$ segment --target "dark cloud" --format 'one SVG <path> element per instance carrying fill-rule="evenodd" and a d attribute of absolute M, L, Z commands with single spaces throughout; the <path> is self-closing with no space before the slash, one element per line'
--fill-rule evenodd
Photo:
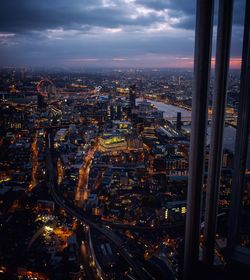
<path fill-rule="evenodd" d="M 152 9 L 158 10 L 169 9 L 175 11 L 181 12 L 184 14 L 188 14 L 193 15 L 195 10 L 195 5 L 196 1 L 192 0 L 177 0 L 179 1 L 173 0 L 136 0 L 136 2 L 140 4 L 148 7 Z"/>
<path fill-rule="evenodd" d="M 95 36 L 90 36 L 86 35 L 80 36 L 73 36 L 70 38 L 64 38 L 60 40 L 49 40 L 45 37 L 31 37 L 30 35 L 28 40 L 25 36 L 21 37 L 19 43 L 15 45 L 6 46 L 2 49 L 1 56 L 3 56 L 0 62 L 4 65 L 12 64 L 37 66 L 41 64 L 50 66 L 54 64 L 56 65 L 64 63 L 77 64 L 77 60 L 86 59 L 86 63 L 91 65 L 95 62 L 90 59 L 97 59 L 97 62 L 106 64 L 114 58 L 124 58 L 128 59 L 134 57 L 133 61 L 130 60 L 131 66 L 136 66 L 139 62 L 136 58 L 150 55 L 150 57 L 165 56 L 179 57 L 192 55 L 193 45 L 193 38 L 185 39 L 185 48 L 183 48 L 183 38 L 176 36 L 172 37 L 167 34 L 162 34 L 162 36 L 156 36 L 151 34 L 125 33 L 119 33 L 114 35 L 102 34 Z"/>
<path fill-rule="evenodd" d="M 135 66 L 140 62 L 136 59 L 145 56 L 145 63 L 152 63 L 153 59 L 166 61 L 172 57 L 188 57 L 192 58 L 194 45 L 195 7 L 196 0 L 137 0 L 131 1 L 123 0 L 7 0 L 1 0 L 0 5 L 0 65 L 55 65 L 69 62 L 86 61 L 90 63 L 117 64 L 123 61 Z M 235 0 L 232 51 L 232 56 L 239 56 L 241 52 L 242 27 L 244 6 L 244 0 Z M 216 0 L 215 10 L 218 10 L 218 0 Z M 119 61 L 119 57 L 125 59 Z"/>
<path fill-rule="evenodd" d="M 196 1 L 194 0 L 141 0 L 137 0 L 137 3 L 158 11 L 166 9 L 169 10 L 169 15 L 180 19 L 180 21 L 172 24 L 174 27 L 179 28 L 190 29 L 194 29 L 195 25 L 195 21 Z M 245 4 L 245 0 L 234 0 L 234 8 L 233 23 L 236 25 L 243 25 L 243 13 Z M 214 21 L 216 25 L 217 20 L 218 6 L 218 0 L 215 0 L 215 19 Z"/>
<path fill-rule="evenodd" d="M 167 10 L 169 16 L 178 20 L 171 23 L 174 28 L 194 29 L 195 23 L 195 7 L 196 1 L 192 0 L 136 0 L 132 5 L 121 0 L 111 1 L 109 5 L 103 5 L 103 1 L 99 0 L 75 0 L 71 1 L 67 0 L 14 0 L 9 1 L 1 1 L 0 8 L 0 31 L 5 32 L 12 32 L 17 33 L 26 32 L 32 30 L 40 30 L 57 28 L 72 29 L 77 29 L 81 30 L 85 26 L 97 26 L 113 28 L 124 26 L 143 26 L 145 27 L 158 22 L 164 22 L 164 16 L 156 13 L 150 12 L 144 15 L 138 13 L 137 17 L 131 17 L 132 6 L 137 4 L 157 12 Z M 234 19 L 234 24 L 242 24 L 243 20 L 244 0 L 235 0 Z M 217 11 L 218 0 L 217 1 L 215 7 Z"/>
<path fill-rule="evenodd" d="M 117 5 L 103 6 L 100 0 L 75 0 L 71 1 L 61 0 L 44 0 L 40 1 L 28 0 L 13 0 L 9 1 L 2 1 L 0 5 L 0 31 L 5 32 L 12 32 L 16 33 L 25 32 L 32 30 L 40 30 L 57 28 L 61 27 L 65 29 L 77 29 L 81 30 L 85 25 L 92 26 L 97 26 L 113 28 L 121 26 L 147 26 L 155 22 L 164 20 L 161 16 L 151 13 L 147 15 L 140 15 L 135 18 L 130 18 L 129 6 L 118 0 Z"/>

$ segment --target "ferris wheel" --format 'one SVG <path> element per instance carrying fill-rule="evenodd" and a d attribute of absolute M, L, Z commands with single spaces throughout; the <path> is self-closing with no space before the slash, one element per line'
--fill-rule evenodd
<path fill-rule="evenodd" d="M 39 94 L 40 95 L 45 97 L 49 97 L 54 93 L 55 93 L 56 88 L 54 84 L 51 80 L 47 79 L 42 79 L 37 85 L 37 91 Z"/>

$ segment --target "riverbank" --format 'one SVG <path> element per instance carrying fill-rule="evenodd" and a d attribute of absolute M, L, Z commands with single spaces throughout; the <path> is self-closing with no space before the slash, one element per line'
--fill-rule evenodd
<path fill-rule="evenodd" d="M 147 99 L 147 101 L 151 102 L 158 110 L 163 111 L 164 115 L 164 118 L 168 119 L 168 118 L 172 119 L 177 116 L 177 112 L 181 112 L 183 118 L 187 117 L 191 117 L 191 110 L 187 110 L 183 108 L 178 107 L 174 105 L 152 100 Z M 224 148 L 229 150 L 234 153 L 235 147 L 236 131 L 236 127 L 230 124 L 229 124 L 225 126 L 224 133 L 224 137 L 223 146 Z M 211 143 L 210 142 L 211 134 L 211 127 L 212 126 L 208 125 L 207 132 L 207 144 Z M 191 132 L 191 128 L 189 124 L 188 126 L 183 126 L 183 129 L 189 132 Z M 250 157 L 249 155 L 247 162 L 247 168 L 250 169 Z M 138 102 L 142 101 L 142 99 L 137 99 L 137 103 Z M 249 143 L 250 141 L 250 136 L 249 138 Z"/>

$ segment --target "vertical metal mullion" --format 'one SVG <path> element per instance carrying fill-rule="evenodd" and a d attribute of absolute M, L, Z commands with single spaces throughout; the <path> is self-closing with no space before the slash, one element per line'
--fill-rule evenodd
<path fill-rule="evenodd" d="M 225 118 L 225 112 L 227 93 L 227 82 L 229 65 L 231 37 L 233 4 L 233 0 L 219 0 L 219 15 L 217 33 L 216 61 L 215 74 L 215 89 L 213 97 L 213 111 L 211 135 L 208 172 L 206 199 L 205 222 L 205 229 L 204 233 L 205 237 L 204 258 L 205 263 L 206 262 L 212 265 L 214 256 L 214 246 L 217 222 L 218 201 L 218 197 L 220 182 L 222 157 L 223 151 L 223 137 Z"/>
<path fill-rule="evenodd" d="M 240 100 L 238 110 L 238 115 L 236 137 L 235 149 L 234 166 L 232 187 L 231 198 L 231 204 L 229 216 L 228 243 L 229 253 L 237 243 L 237 237 L 239 225 L 239 221 L 241 204 L 242 194 L 243 190 L 247 156 L 248 137 L 249 133 L 250 117 L 250 1 L 247 0 L 245 10 L 244 35 L 243 39 L 242 62 L 241 70 L 240 93 Z"/>
<path fill-rule="evenodd" d="M 201 199 L 204 174 L 204 157 L 206 137 L 207 117 L 207 102 L 210 76 L 211 52 L 213 25 L 213 14 L 214 0 L 209 0 L 205 1 L 201 0 L 197 0 L 196 13 L 195 49 L 194 62 L 193 94 L 192 99 L 192 124 L 190 148 L 189 163 L 189 176 L 188 185 L 187 208 L 184 260 L 184 279 L 192 279 L 192 275 L 196 266 L 198 261 L 199 251 L 200 223 L 201 209 Z"/>

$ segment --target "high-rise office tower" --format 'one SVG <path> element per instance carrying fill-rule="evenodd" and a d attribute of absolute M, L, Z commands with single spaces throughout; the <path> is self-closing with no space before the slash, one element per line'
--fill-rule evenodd
<path fill-rule="evenodd" d="M 130 87 L 129 94 L 129 98 L 131 109 L 135 108 L 136 104 L 136 95 L 135 88 L 136 90 L 136 85 L 131 85 Z"/>
<path fill-rule="evenodd" d="M 122 120 L 122 105 L 118 102 L 113 102 L 112 104 L 108 105 L 108 115 L 110 116 L 108 116 L 111 121 L 116 120 Z"/>
<path fill-rule="evenodd" d="M 112 104 L 108 106 L 108 111 L 110 119 L 111 120 L 115 120 L 115 112 L 114 107 Z"/>
<path fill-rule="evenodd" d="M 182 124 L 181 119 L 181 112 L 177 112 L 177 116 L 176 125 L 177 130 L 179 130 L 180 132 Z"/>
<path fill-rule="evenodd" d="M 121 104 L 117 104 L 117 109 L 116 114 L 117 112 L 116 117 L 117 115 L 117 120 L 122 120 L 122 108 Z"/>

